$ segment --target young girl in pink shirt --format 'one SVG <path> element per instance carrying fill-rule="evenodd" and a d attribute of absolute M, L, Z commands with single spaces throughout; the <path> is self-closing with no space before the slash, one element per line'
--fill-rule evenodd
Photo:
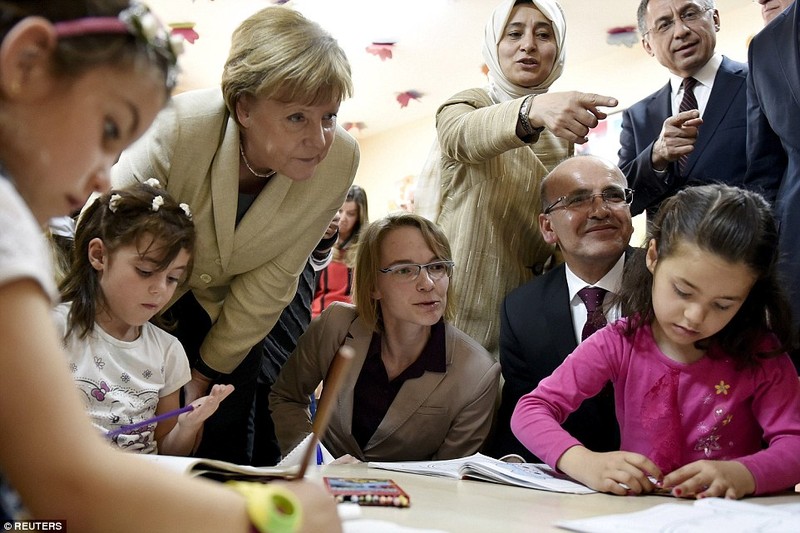
<path fill-rule="evenodd" d="M 777 230 L 768 203 L 757 194 L 722 184 L 685 189 L 663 203 L 650 230 L 646 248 L 627 263 L 619 298 L 628 317 L 606 327 L 582 343 L 553 374 L 518 402 L 511 423 L 513 432 L 526 447 L 554 467 L 595 490 L 617 494 L 641 494 L 665 487 L 678 497 L 718 497 L 735 498 L 784 490 L 800 481 L 800 379 L 786 351 L 792 345 L 790 314 L 777 277 Z M 603 454 L 590 451 L 559 426 L 583 400 L 598 393 L 609 380 L 613 384 L 622 450 Z"/>

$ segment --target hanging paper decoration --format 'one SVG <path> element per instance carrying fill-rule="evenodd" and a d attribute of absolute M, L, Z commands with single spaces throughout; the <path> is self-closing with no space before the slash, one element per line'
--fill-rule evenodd
<path fill-rule="evenodd" d="M 624 26 L 622 27 L 617 27 L 607 30 L 607 43 L 613 45 L 623 45 L 630 47 L 640 41 L 636 26 Z"/>
<path fill-rule="evenodd" d="M 405 108 L 408 104 L 411 99 L 419 101 L 424 94 L 420 92 L 415 90 L 409 90 L 398 94 L 396 99 L 400 104 L 401 108 Z"/>
<path fill-rule="evenodd" d="M 171 29 L 171 34 L 182 36 L 184 40 L 192 44 L 199 38 L 199 34 L 194 29 L 195 23 L 191 22 L 179 22 L 177 23 L 170 23 L 169 26 Z"/>
<path fill-rule="evenodd" d="M 373 42 L 372 44 L 366 47 L 366 51 L 371 54 L 378 56 L 383 62 L 387 59 L 392 59 L 392 50 L 395 44 L 394 42 Z"/>
<path fill-rule="evenodd" d="M 366 126 L 364 122 L 346 122 L 342 124 L 342 127 L 347 131 L 354 129 L 358 130 L 359 132 L 364 129 L 366 128 Z"/>

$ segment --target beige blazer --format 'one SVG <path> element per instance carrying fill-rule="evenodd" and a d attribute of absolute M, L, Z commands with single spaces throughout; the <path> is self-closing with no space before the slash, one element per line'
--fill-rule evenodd
<path fill-rule="evenodd" d="M 373 332 L 356 314 L 355 307 L 349 304 L 333 303 L 311 324 L 284 366 L 270 394 L 270 407 L 281 451 L 285 455 L 310 432 L 309 398 L 325 375 L 338 348 L 343 344 L 353 347 L 356 355 L 339 396 L 323 443 L 335 457 L 349 454 L 362 461 L 395 461 L 445 459 L 467 456 L 478 451 L 489 433 L 499 380 L 499 366 L 480 345 L 452 326 L 446 325 L 446 373 L 426 372 L 419 378 L 406 381 L 367 446 L 362 450 L 352 435 L 353 391 L 367 354 Z"/>
<path fill-rule="evenodd" d="M 331 150 L 310 180 L 299 182 L 277 173 L 261 192 L 237 227 L 235 222 L 238 199 L 239 151 L 239 128 L 226 109 L 219 88 L 177 94 L 144 136 L 124 152 L 112 171 L 112 183 L 115 187 L 156 177 L 179 202 L 189 203 L 197 231 L 194 269 L 187 285 L 210 316 L 213 325 L 200 350 L 203 361 L 217 371 L 228 373 L 234 370 L 253 346 L 265 337 L 295 293 L 298 277 L 308 257 L 342 203 L 358 167 L 359 151 L 355 140 L 339 127 Z M 182 295 L 185 289 L 174 296 L 173 302 Z"/>
<path fill-rule="evenodd" d="M 552 247 L 544 242 L 538 227 L 538 216 L 541 211 L 539 186 L 542 178 L 560 162 L 572 153 L 573 145 L 545 130 L 535 144 L 526 144 L 515 134 L 522 98 L 494 105 L 485 89 L 470 89 L 454 95 L 437 111 L 436 124 L 441 155 L 441 200 L 437 221 L 450 240 L 456 269 L 453 280 L 457 314 L 452 324 L 480 343 L 496 357 L 498 350 L 500 302 L 510 291 L 531 279 L 534 267 L 541 267 L 553 252 Z"/>

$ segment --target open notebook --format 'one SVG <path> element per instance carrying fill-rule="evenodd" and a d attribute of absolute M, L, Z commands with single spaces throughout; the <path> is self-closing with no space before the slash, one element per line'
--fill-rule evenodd
<path fill-rule="evenodd" d="M 294 479 L 300 471 L 300 466 L 306 453 L 306 447 L 316 445 L 310 433 L 276 466 L 254 466 L 240 465 L 214 459 L 205 459 L 198 457 L 181 457 L 170 455 L 145 454 L 139 456 L 148 461 L 190 476 L 204 477 L 221 481 L 237 480 L 248 481 L 267 481 L 275 479 Z M 322 458 L 322 464 L 329 464 L 334 458 L 326 448 L 320 442 L 319 446 Z"/>
<path fill-rule="evenodd" d="M 450 460 L 399 462 L 370 462 L 369 466 L 386 470 L 459 479 L 474 479 L 509 485 L 548 491 L 579 494 L 589 494 L 595 491 L 553 470 L 545 464 L 506 462 L 477 453 L 468 457 Z"/>
<path fill-rule="evenodd" d="M 239 465 L 224 461 L 192 457 L 146 454 L 139 456 L 146 460 L 187 475 L 214 479 L 220 481 L 236 480 L 257 481 L 267 481 L 277 479 L 293 479 L 299 476 L 303 459 L 309 455 L 311 459 L 310 464 L 316 464 L 317 460 L 316 453 L 306 453 L 308 446 L 317 446 L 316 439 L 312 439 L 312 433 L 305 438 L 275 467 L 255 467 L 244 465 Z M 328 450 L 319 442 L 322 460 L 322 464 L 329 464 L 334 459 Z"/>

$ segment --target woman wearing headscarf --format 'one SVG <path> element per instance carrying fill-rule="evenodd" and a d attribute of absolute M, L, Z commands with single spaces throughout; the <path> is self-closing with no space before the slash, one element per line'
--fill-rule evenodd
<path fill-rule="evenodd" d="M 434 149 L 422 177 L 423 185 L 419 190 L 435 190 L 440 196 L 438 213 L 430 214 L 443 229 L 452 244 L 454 260 L 461 268 L 454 293 L 457 300 L 455 325 L 497 356 L 499 328 L 499 306 L 506 294 L 541 271 L 553 250 L 541 237 L 538 226 L 540 208 L 539 183 L 550 170 L 573 152 L 573 143 L 586 143 L 588 131 L 606 116 L 597 106 L 616 106 L 615 98 L 579 92 L 547 93 L 548 89 L 560 76 L 564 67 L 566 23 L 562 9 L 555 0 L 506 0 L 496 8 L 486 26 L 483 56 L 488 68 L 489 87 L 468 89 L 453 96 L 437 110 L 436 124 L 439 149 Z M 441 180 L 440 187 L 424 186 L 432 177 Z"/>

